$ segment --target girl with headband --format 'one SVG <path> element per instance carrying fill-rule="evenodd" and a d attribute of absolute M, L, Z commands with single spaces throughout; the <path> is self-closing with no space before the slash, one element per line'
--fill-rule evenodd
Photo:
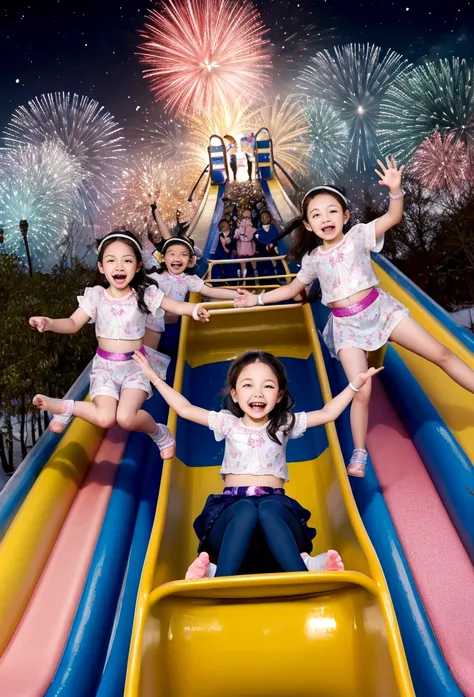
<path fill-rule="evenodd" d="M 349 382 L 356 374 L 367 370 L 367 353 L 378 349 L 390 340 L 432 362 L 441 368 L 456 382 L 470 392 L 474 392 L 474 373 L 459 357 L 439 342 L 411 317 L 407 308 L 378 287 L 379 281 L 371 265 L 370 251 L 381 252 L 385 233 L 400 222 L 403 216 L 404 194 L 401 185 L 403 166 L 398 168 L 395 160 L 389 157 L 384 165 L 379 159 L 379 184 L 388 187 L 390 200 L 388 211 L 379 218 L 367 224 L 354 225 L 345 235 L 343 230 L 350 218 L 348 201 L 340 191 L 330 186 L 317 186 L 307 192 L 302 202 L 302 216 L 290 253 L 293 258 L 302 259 L 300 272 L 290 284 L 257 296 L 241 289 L 234 303 L 238 308 L 281 302 L 295 297 L 318 277 L 320 283 L 323 303 L 332 311 L 323 333 L 323 338 L 332 356 L 340 360 Z M 351 407 L 351 421 L 354 449 L 347 471 L 351 476 L 364 477 L 367 458 L 366 438 L 371 387 L 370 381 L 357 391 Z"/>
<path fill-rule="evenodd" d="M 105 280 L 105 286 L 99 285 L 85 289 L 84 295 L 78 297 L 79 307 L 68 319 L 51 319 L 47 317 L 30 317 L 29 324 L 40 332 L 49 331 L 65 334 L 75 334 L 88 322 L 95 324 L 98 347 L 93 362 L 90 380 L 90 402 L 55 399 L 42 395 L 36 395 L 33 400 L 34 405 L 55 415 L 48 427 L 55 433 L 62 433 L 74 415 L 102 428 L 108 428 L 117 423 L 126 430 L 147 432 L 159 448 L 163 460 L 174 456 L 175 443 L 167 427 L 156 423 L 150 414 L 141 409 L 143 402 L 152 395 L 151 383 L 132 357 L 136 350 L 144 354 L 143 339 L 148 314 L 155 315 L 160 309 L 181 315 L 188 315 L 199 321 L 208 321 L 209 313 L 197 304 L 182 302 L 166 297 L 153 280 L 147 277 L 143 268 L 141 245 L 131 232 L 126 231 L 110 232 L 101 241 L 98 248 L 98 270 Z M 167 370 L 164 363 L 162 373 Z"/>

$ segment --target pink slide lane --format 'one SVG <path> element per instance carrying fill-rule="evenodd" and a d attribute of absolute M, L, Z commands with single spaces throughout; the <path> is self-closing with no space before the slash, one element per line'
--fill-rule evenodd
<path fill-rule="evenodd" d="M 474 697 L 474 569 L 416 449 L 389 400 L 379 380 L 374 378 L 369 420 L 368 448 L 386 502 L 430 621 L 443 654 L 460 689 L 466 697 Z"/>
<path fill-rule="evenodd" d="M 127 437 L 127 433 L 117 426 L 109 430 L 100 447 L 65 521 L 29 604 L 15 633 L 0 661 L 0 695 L 7 697 L 43 697 L 50 684 L 64 649 L 81 594 L 94 550 L 107 508 L 118 467 L 123 455 Z"/>

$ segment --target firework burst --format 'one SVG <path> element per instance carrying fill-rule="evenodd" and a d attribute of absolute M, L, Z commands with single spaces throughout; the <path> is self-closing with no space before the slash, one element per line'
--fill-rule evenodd
<path fill-rule="evenodd" d="M 413 69 L 394 85 L 387 93 L 386 101 L 382 104 L 380 129 L 381 149 L 386 153 L 393 153 L 406 160 L 425 139 L 437 131 L 454 133 L 456 139 L 474 149 L 474 65 L 456 57 L 429 62 Z"/>
<path fill-rule="evenodd" d="M 146 154 L 146 152 L 158 153 L 163 160 L 168 160 L 186 162 L 190 159 L 193 159 L 194 153 L 190 152 L 189 135 L 185 125 L 180 120 L 161 115 L 157 118 L 145 119 L 144 123 L 138 128 L 138 136 L 136 140 L 138 148 Z"/>
<path fill-rule="evenodd" d="M 471 155 L 466 145 L 456 138 L 456 134 L 452 131 L 443 137 L 438 130 L 431 138 L 427 138 L 417 150 L 410 165 L 410 172 L 426 188 L 432 190 L 439 190 L 443 189 L 453 194 L 459 193 L 466 187 L 466 182 L 472 179 L 472 162 Z"/>
<path fill-rule="evenodd" d="M 256 112 L 251 109 L 248 105 L 244 105 L 240 99 L 236 99 L 228 104 L 221 104 L 214 107 L 211 112 L 199 115 L 191 115 L 186 118 L 185 122 L 189 135 L 189 143 L 193 147 L 195 152 L 199 152 L 206 162 L 208 162 L 207 150 L 209 139 L 212 135 L 217 135 L 223 137 L 227 135 L 237 136 L 252 129 L 253 119 Z"/>
<path fill-rule="evenodd" d="M 23 240 L 18 228 L 20 220 L 27 220 L 29 224 L 28 238 L 34 267 L 48 271 L 58 260 L 57 250 L 66 233 L 68 224 L 78 206 L 77 188 L 82 176 L 81 170 L 77 161 L 69 156 L 60 144 L 49 142 L 39 146 L 27 145 L 4 150 L 0 162 L 0 225 L 5 230 L 5 250 L 24 259 L 25 253 Z"/>
<path fill-rule="evenodd" d="M 40 145 L 50 141 L 60 141 L 69 155 L 75 158 L 83 174 L 78 190 L 85 218 L 89 220 L 102 211 L 105 205 L 113 200 L 114 188 L 119 180 L 123 164 L 122 154 L 124 139 L 120 134 L 121 129 L 110 114 L 103 109 L 97 102 L 86 97 L 64 93 L 54 93 L 40 96 L 30 101 L 27 106 L 21 106 L 16 109 L 4 133 L 5 141 L 8 147 L 24 144 Z"/>
<path fill-rule="evenodd" d="M 307 154 L 312 174 L 315 178 L 316 183 L 335 181 L 344 171 L 348 164 L 349 152 L 349 137 L 347 124 L 341 119 L 337 111 L 329 104 L 321 100 L 313 99 L 307 105 L 304 113 L 307 121 L 309 130 L 308 139 L 310 143 Z"/>
<path fill-rule="evenodd" d="M 309 128 L 306 121 L 302 104 L 294 96 L 290 95 L 283 100 L 278 96 L 273 103 L 264 105 L 251 115 L 252 127 L 255 132 L 264 127 L 269 130 L 273 143 L 274 159 L 280 164 L 291 172 L 303 173 L 306 167 L 305 158 L 308 146 L 307 136 Z"/>
<path fill-rule="evenodd" d="M 176 212 L 179 208 L 183 220 L 191 220 L 199 204 L 199 199 L 190 203 L 186 200 L 198 176 L 195 168 L 165 161 L 154 156 L 144 156 L 136 155 L 130 159 L 128 166 L 122 171 L 122 186 L 115 203 L 111 208 L 107 217 L 107 222 L 109 229 L 118 228 L 128 229 L 140 235 L 145 231 L 147 219 L 150 214 L 150 201 L 155 198 L 161 214 L 166 224 L 172 227 L 176 222 Z"/>
<path fill-rule="evenodd" d="M 362 171 L 373 165 L 379 154 L 377 140 L 377 127 L 381 102 L 395 79 L 408 69 L 409 64 L 402 56 L 390 50 L 383 57 L 381 48 L 374 45 L 348 44 L 319 52 L 311 59 L 299 78 L 299 84 L 306 93 L 323 99 L 336 108 L 348 125 L 351 148 L 351 159 L 358 171 Z"/>
<path fill-rule="evenodd" d="M 157 98 L 164 101 L 166 110 L 174 110 L 184 113 L 209 111 L 217 105 L 231 102 L 239 95 L 256 96 L 268 82 L 266 70 L 270 67 L 269 42 L 264 36 L 266 32 L 256 8 L 247 0 L 238 4 L 228 0 L 169 0 L 161 7 L 161 12 L 150 10 L 142 35 L 145 40 L 139 50 L 142 63 L 147 66 L 144 74 Z"/>

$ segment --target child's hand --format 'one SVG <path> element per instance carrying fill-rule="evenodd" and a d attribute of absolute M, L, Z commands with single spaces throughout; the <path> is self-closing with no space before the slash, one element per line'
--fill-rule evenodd
<path fill-rule="evenodd" d="M 380 178 L 378 184 L 386 186 L 395 193 L 399 193 L 401 189 L 402 174 L 405 167 L 404 165 L 397 169 L 397 163 L 393 156 L 388 156 L 386 159 L 387 166 L 384 165 L 381 160 L 376 160 L 382 171 L 382 172 L 376 169 L 375 172 Z"/>
<path fill-rule="evenodd" d="M 36 329 L 41 333 L 45 331 L 48 326 L 52 324 L 52 320 L 47 317 L 37 316 L 35 317 L 30 317 L 29 322 L 30 326 Z"/>
<path fill-rule="evenodd" d="M 238 295 L 234 298 L 234 307 L 251 307 L 257 305 L 258 301 L 258 296 L 243 289 L 237 288 Z"/>
<path fill-rule="evenodd" d="M 137 350 L 133 354 L 132 358 L 140 367 L 147 378 L 153 383 L 159 377 L 150 364 L 148 359 L 142 352 Z"/>
<path fill-rule="evenodd" d="M 204 308 L 199 304 L 196 304 L 193 309 L 192 314 L 193 319 L 194 319 L 201 322 L 208 322 L 210 319 L 210 313 Z"/>
<path fill-rule="evenodd" d="M 355 378 L 351 381 L 353 386 L 359 389 L 370 379 L 384 368 L 383 367 L 377 368 L 371 367 L 367 372 L 363 373 L 358 373 Z"/>

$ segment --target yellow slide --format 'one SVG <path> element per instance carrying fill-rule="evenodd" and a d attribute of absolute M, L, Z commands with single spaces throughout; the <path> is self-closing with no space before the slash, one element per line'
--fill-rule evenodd
<path fill-rule="evenodd" d="M 136 609 L 125 691 L 126 697 L 376 697 L 410 696 L 414 693 L 397 622 L 383 572 L 363 526 L 350 489 L 334 425 L 310 430 L 301 440 L 289 442 L 290 481 L 287 492 L 313 513 L 309 524 L 317 529 L 313 555 L 334 547 L 341 552 L 347 571 L 338 572 L 261 574 L 196 581 L 183 581 L 188 564 L 196 557 L 197 542 L 192 525 L 209 494 L 221 491 L 222 483 L 218 473 L 223 451 L 207 429 L 179 420 L 172 413 L 169 425 L 178 435 L 177 458 L 165 464 L 154 525 L 141 580 Z M 216 314 L 206 327 L 184 319 L 174 386 L 194 403 L 207 408 L 220 408 L 218 395 L 229 361 L 245 349 L 260 348 L 276 354 L 285 364 L 298 411 L 318 408 L 331 397 L 311 310 L 309 305 L 232 310 Z"/>

